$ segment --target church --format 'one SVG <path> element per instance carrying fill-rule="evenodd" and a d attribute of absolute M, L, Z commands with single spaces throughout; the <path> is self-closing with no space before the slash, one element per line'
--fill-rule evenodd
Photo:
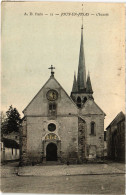
<path fill-rule="evenodd" d="M 93 91 L 90 77 L 89 72 L 86 77 L 86 69 L 84 52 L 83 37 L 83 26 L 82 24 L 81 33 L 80 49 L 77 79 L 75 74 L 74 77 L 72 89 L 70 97 L 56 79 L 54 73 L 54 68 L 51 64 L 51 76 L 44 85 L 27 106 L 23 111 L 24 115 L 22 122 L 20 141 L 20 160 L 22 165 L 26 165 L 39 163 L 46 164 L 49 160 L 51 164 L 54 161 L 60 163 L 69 163 L 73 164 L 82 163 L 95 160 L 102 159 L 104 155 L 104 124 L 105 114 L 99 106 L 95 102 L 93 95 Z"/>

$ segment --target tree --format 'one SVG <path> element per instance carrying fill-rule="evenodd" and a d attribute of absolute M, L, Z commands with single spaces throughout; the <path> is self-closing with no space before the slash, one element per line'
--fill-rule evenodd
<path fill-rule="evenodd" d="M 19 129 L 21 124 L 21 120 L 20 115 L 16 108 L 13 108 L 12 105 L 11 105 L 6 113 L 7 118 L 6 119 L 1 125 L 3 127 L 1 128 L 3 133 L 7 134 L 13 132 L 19 132 Z"/>
<path fill-rule="evenodd" d="M 1 111 L 0 115 L 1 125 L 1 139 L 3 136 L 4 132 L 6 132 L 7 128 L 7 117 L 5 112 Z"/>
<path fill-rule="evenodd" d="M 6 113 L 3 111 L 1 111 L 1 116 L 0 114 L 1 121 L 1 125 L 6 119 Z"/>

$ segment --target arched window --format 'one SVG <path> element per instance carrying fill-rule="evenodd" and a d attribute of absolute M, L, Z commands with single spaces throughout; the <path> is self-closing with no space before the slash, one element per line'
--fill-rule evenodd
<path fill-rule="evenodd" d="M 91 135 L 95 135 L 95 122 L 91 122 Z"/>
<path fill-rule="evenodd" d="M 84 104 L 87 100 L 87 97 L 84 97 L 83 102 Z"/>
<path fill-rule="evenodd" d="M 81 107 L 81 98 L 79 96 L 77 99 L 77 105 L 80 109 Z"/>

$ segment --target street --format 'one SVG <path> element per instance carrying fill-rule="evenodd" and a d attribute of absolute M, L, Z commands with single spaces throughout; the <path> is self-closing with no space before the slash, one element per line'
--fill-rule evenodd
<path fill-rule="evenodd" d="M 114 174 L 92 175 L 86 175 L 56 176 L 17 176 L 16 173 L 18 168 L 12 165 L 11 166 L 7 165 L 3 165 L 5 166 L 2 166 L 2 173 L 1 188 L 2 192 L 21 193 L 48 193 L 55 194 L 53 193 L 66 194 L 125 194 L 125 174 Z M 122 169 L 122 164 L 120 167 L 119 163 L 117 167 L 118 167 Z M 114 164 L 115 167 L 117 165 L 115 164 Z M 109 165 L 113 166 L 113 164 Z M 90 164 L 89 167 L 90 169 Z M 52 168 L 53 170 L 53 165 Z"/>

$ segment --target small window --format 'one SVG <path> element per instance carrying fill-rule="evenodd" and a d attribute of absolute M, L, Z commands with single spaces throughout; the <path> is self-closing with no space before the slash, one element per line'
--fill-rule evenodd
<path fill-rule="evenodd" d="M 95 135 L 95 122 L 91 122 L 91 135 Z"/>
<path fill-rule="evenodd" d="M 56 110 L 56 104 L 49 104 L 49 110 L 52 111 Z"/>
<path fill-rule="evenodd" d="M 49 114 L 54 115 L 56 114 L 56 110 L 57 106 L 55 103 L 50 103 L 49 106 Z"/>
<path fill-rule="evenodd" d="M 124 126 L 122 121 L 121 124 L 121 133 L 124 129 Z"/>
<path fill-rule="evenodd" d="M 52 104 L 52 109 L 55 110 L 56 110 L 56 104 Z"/>
<path fill-rule="evenodd" d="M 104 141 L 106 141 L 106 131 L 104 131 Z"/>
<path fill-rule="evenodd" d="M 118 128 L 120 133 L 121 128 L 121 124 L 119 122 L 118 126 L 119 124 Z"/>
<path fill-rule="evenodd" d="M 49 110 L 52 110 L 52 104 L 49 104 Z"/>

